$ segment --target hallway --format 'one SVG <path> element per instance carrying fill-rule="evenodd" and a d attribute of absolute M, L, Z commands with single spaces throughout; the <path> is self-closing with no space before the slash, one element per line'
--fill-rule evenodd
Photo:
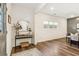
<path fill-rule="evenodd" d="M 70 46 L 67 42 L 66 44 L 65 38 L 60 39 L 54 40 L 38 43 L 35 47 L 32 46 L 31 48 L 36 48 L 40 51 L 43 56 L 78 56 L 79 54 L 79 49 L 77 47 L 73 46 Z M 22 51 L 27 51 L 29 49 L 21 50 L 21 48 L 18 48 L 16 49 L 20 51 L 16 53 L 18 53 Z M 15 52 L 14 54 L 16 54 Z M 39 56 L 41 56 L 40 54 Z M 13 54 L 13 53 L 12 52 L 12 54 Z M 24 56 L 25 56 L 25 55 L 24 54 Z"/>

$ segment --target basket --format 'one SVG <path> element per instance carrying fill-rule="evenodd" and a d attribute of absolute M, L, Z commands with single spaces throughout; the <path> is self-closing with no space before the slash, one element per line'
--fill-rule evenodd
<path fill-rule="evenodd" d="M 20 43 L 22 48 L 27 47 L 30 45 L 29 42 L 24 42 Z"/>

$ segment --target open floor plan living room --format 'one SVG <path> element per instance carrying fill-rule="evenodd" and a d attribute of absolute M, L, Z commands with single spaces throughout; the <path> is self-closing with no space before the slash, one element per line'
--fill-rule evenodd
<path fill-rule="evenodd" d="M 79 9 L 79 3 L 0 3 L 0 48 L 1 46 L 0 51 L 0 55 L 3 56 L 1 55 L 14 56 L 78 56 L 79 54 L 79 11 L 78 13 Z"/>

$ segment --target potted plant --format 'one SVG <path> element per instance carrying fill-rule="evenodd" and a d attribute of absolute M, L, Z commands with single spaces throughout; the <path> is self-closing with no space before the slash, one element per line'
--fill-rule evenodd
<path fill-rule="evenodd" d="M 22 28 L 22 27 L 19 23 L 18 21 L 15 25 L 16 33 L 16 35 L 19 35 L 19 30 L 23 29 Z"/>

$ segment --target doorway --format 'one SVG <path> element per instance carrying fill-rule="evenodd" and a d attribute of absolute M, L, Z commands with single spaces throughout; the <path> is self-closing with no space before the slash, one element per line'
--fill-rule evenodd
<path fill-rule="evenodd" d="M 6 54 L 6 4 L 4 3 L 0 3 L 0 56 L 5 56 Z"/>

